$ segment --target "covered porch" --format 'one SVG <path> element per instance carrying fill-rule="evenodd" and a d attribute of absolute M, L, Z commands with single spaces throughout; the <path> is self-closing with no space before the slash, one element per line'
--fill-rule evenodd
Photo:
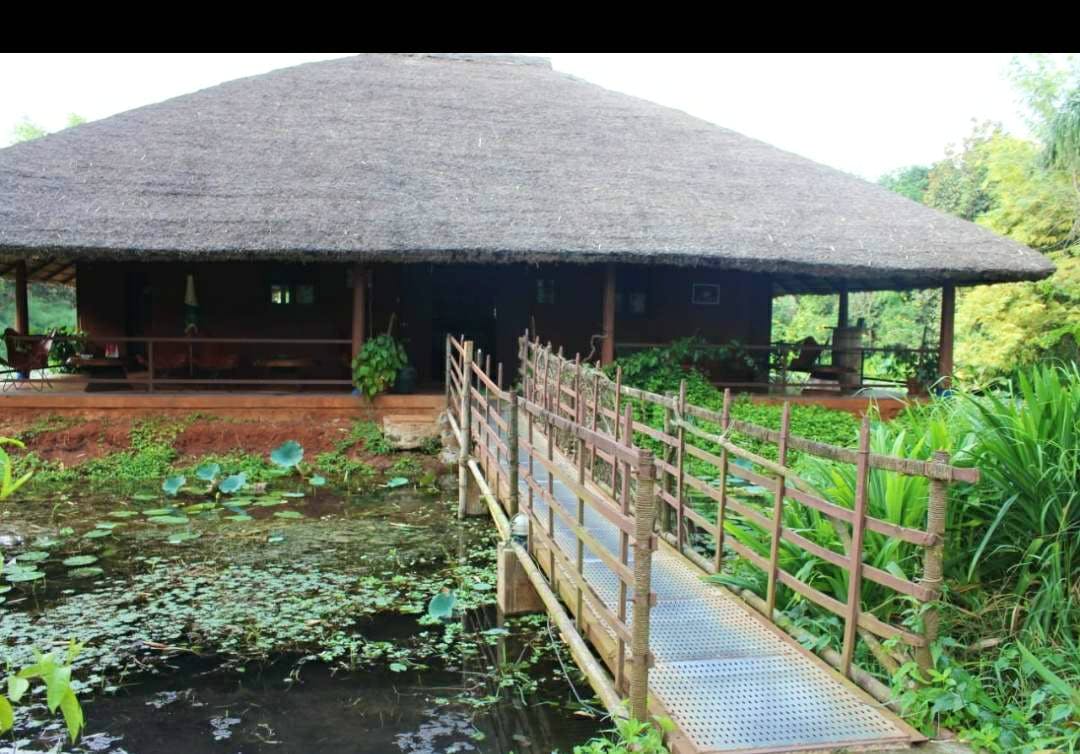
<path fill-rule="evenodd" d="M 509 383 L 518 370 L 515 335 L 527 329 L 592 363 L 610 364 L 618 357 L 693 335 L 706 343 L 711 354 L 699 364 L 717 385 L 762 395 L 882 398 L 905 395 L 902 380 L 880 376 L 867 367 L 878 355 L 899 351 L 864 343 L 862 323 L 849 322 L 849 286 L 843 281 L 813 280 L 813 292 L 836 291 L 839 315 L 830 341 L 775 342 L 771 332 L 772 298 L 779 293 L 808 289 L 810 283 L 769 274 L 669 265 L 619 264 L 448 264 L 386 262 L 168 261 L 65 261 L 51 258 L 0 264 L 0 273 L 14 280 L 15 323 L 5 336 L 8 353 L 42 344 L 45 334 L 35 334 L 27 295 L 28 281 L 57 282 L 76 286 L 78 333 L 52 336 L 47 357 L 26 380 L 6 379 L 6 393 L 46 389 L 53 395 L 86 392 L 155 393 L 225 392 L 348 395 L 352 392 L 351 362 L 369 337 L 388 331 L 403 342 L 423 393 L 442 393 L 446 333 L 473 339 L 482 357 L 502 367 Z M 947 386 L 952 369 L 955 286 L 942 286 L 940 337 L 934 346 L 899 349 L 933 367 L 937 387 Z"/>

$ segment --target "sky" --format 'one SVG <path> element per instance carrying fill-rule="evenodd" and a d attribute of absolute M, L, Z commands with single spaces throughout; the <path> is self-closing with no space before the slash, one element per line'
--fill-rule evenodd
<path fill-rule="evenodd" d="M 1018 96 L 1004 75 L 1012 54 L 660 54 L 549 54 L 554 68 L 605 87 L 666 105 L 839 169 L 873 180 L 889 170 L 913 164 L 928 164 L 944 156 L 947 145 L 960 143 L 976 121 L 995 120 L 1017 135 L 1027 136 Z M 10 142 L 13 129 L 24 118 L 51 131 L 64 127 L 71 112 L 92 120 L 234 79 L 341 54 L 266 53 L 50 54 L 0 53 L 0 145 Z"/>

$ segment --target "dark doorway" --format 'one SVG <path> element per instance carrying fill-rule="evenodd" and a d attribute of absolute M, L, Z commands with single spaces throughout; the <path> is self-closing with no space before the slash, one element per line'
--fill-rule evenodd
<path fill-rule="evenodd" d="M 478 265 L 434 265 L 432 271 L 432 333 L 431 352 L 434 377 L 440 382 L 444 380 L 445 356 L 445 337 L 447 333 L 473 340 L 477 349 L 491 356 L 493 364 L 498 362 L 500 356 L 497 352 L 497 312 L 496 305 L 500 275 L 499 270 Z"/>

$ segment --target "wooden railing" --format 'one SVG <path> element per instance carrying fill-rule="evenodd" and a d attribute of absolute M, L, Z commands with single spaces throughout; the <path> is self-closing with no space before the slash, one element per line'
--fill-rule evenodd
<path fill-rule="evenodd" d="M 617 693 L 628 690 L 631 715 L 646 720 L 648 671 L 654 659 L 649 649 L 649 614 L 656 597 L 650 586 L 652 552 L 658 544 L 654 535 L 655 465 L 652 453 L 585 425 L 583 404 L 567 408 L 557 387 L 523 373 L 523 396 L 502 387 L 502 367 L 497 365 L 493 376 L 490 358 L 473 350 L 473 342 L 447 337 L 446 358 L 448 417 L 459 442 L 459 504 L 463 515 L 469 498 L 470 469 L 482 472 L 494 499 L 509 518 L 521 512 L 529 523 L 528 552 L 545 573 L 552 590 L 570 604 L 579 630 L 588 610 L 614 637 L 616 648 L 611 664 Z M 613 609 L 601 598 L 585 567 L 586 551 L 617 579 L 617 599 Z M 599 485 L 586 472 L 586 459 L 598 456 L 609 458 L 620 480 L 618 495 Z M 610 523 L 617 532 L 618 545 L 613 551 L 586 528 L 599 517 Z M 573 544 L 569 549 L 561 543 L 556 530 L 570 533 Z M 627 616 L 627 603 L 632 605 L 632 616 Z"/>
<path fill-rule="evenodd" d="M 936 363 L 939 351 L 935 348 L 922 348 L 861 346 L 844 348 L 825 343 L 817 347 L 818 357 L 811 368 L 793 369 L 803 347 L 801 343 L 775 342 L 767 345 L 732 343 L 709 343 L 696 351 L 702 362 L 700 366 L 709 376 L 713 386 L 738 390 L 784 394 L 806 389 L 824 393 L 848 394 L 869 388 L 906 389 L 908 375 L 895 368 L 886 373 L 875 373 L 881 366 L 879 357 L 899 359 L 904 362 L 931 359 Z M 620 341 L 615 344 L 616 355 L 620 358 L 645 350 L 668 347 L 669 342 L 642 342 Z M 849 375 L 840 364 L 852 364 Z M 813 371 L 819 372 L 819 377 L 811 381 Z"/>
<path fill-rule="evenodd" d="M 181 387 L 288 386 L 352 387 L 349 363 L 352 341 L 345 339 L 250 338 L 228 337 L 122 337 L 80 334 L 53 336 L 51 372 L 68 372 L 60 378 L 52 373 L 51 387 L 80 386 L 121 386 L 153 392 Z M 70 343 L 69 355 L 60 360 L 55 357 L 61 343 Z M 13 343 L 40 340 L 43 336 L 10 336 Z M 24 381 L 29 384 L 44 383 L 49 375 L 39 373 Z M 115 355 L 107 355 L 109 349 L 115 349 Z"/>
<path fill-rule="evenodd" d="M 688 403 L 685 380 L 678 395 L 663 396 L 623 385 L 618 368 L 611 380 L 602 372 L 528 338 L 521 340 L 525 395 L 545 403 L 556 416 L 570 418 L 626 448 L 636 443 L 657 447 L 659 534 L 682 554 L 710 573 L 719 573 L 729 552 L 762 571 L 767 579 L 763 598 L 751 602 L 770 620 L 775 620 L 779 587 L 783 586 L 844 621 L 841 652 L 828 659 L 846 676 L 866 673 L 852 664 L 858 637 L 886 668 L 908 658 L 903 649 L 886 650 L 878 639 L 896 639 L 914 652 L 915 659 L 925 666 L 930 662 L 929 646 L 937 637 L 938 615 L 935 604 L 940 595 L 948 488 L 953 482 L 977 483 L 978 469 L 950 466 L 948 453 L 936 452 L 931 460 L 900 458 L 870 452 L 870 423 L 864 417 L 856 449 L 829 445 L 790 434 L 791 405 L 784 404 L 779 432 L 731 418 L 731 389 L 726 390 L 720 412 Z M 869 510 L 871 473 L 923 477 L 928 481 L 925 524 L 916 528 L 877 518 Z M 851 506 L 844 505 L 821 494 L 792 467 L 792 451 L 855 469 Z M 781 567 L 781 546 L 798 548 L 847 574 L 845 595 L 827 594 Z M 922 550 L 920 579 L 863 562 L 866 533 L 893 539 Z M 862 608 L 863 581 L 872 582 L 915 602 L 913 614 L 921 615 L 922 630 L 889 622 Z M 619 459 L 605 447 L 586 448 L 588 479 L 613 497 L 625 500 L 628 477 L 620 468 Z M 813 510 L 827 517 L 843 551 L 783 525 L 785 512 L 794 505 Z M 734 481 L 761 491 L 756 497 L 732 485 Z M 745 448 L 735 440 L 756 442 L 759 453 Z M 762 454 L 771 446 L 776 460 Z M 663 420 L 644 421 L 659 414 Z"/>

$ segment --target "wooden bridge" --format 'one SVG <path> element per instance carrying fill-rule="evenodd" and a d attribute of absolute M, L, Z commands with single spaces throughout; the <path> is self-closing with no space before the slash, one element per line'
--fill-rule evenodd
<path fill-rule="evenodd" d="M 890 709 L 888 688 L 855 662 L 864 656 L 889 672 L 908 660 L 929 664 L 929 644 L 935 638 L 948 484 L 977 481 L 978 470 L 953 467 L 941 452 L 931 462 L 871 454 L 868 422 L 864 420 L 857 451 L 790 435 L 790 407 L 785 405 L 780 432 L 729 418 L 730 393 L 720 413 L 689 404 L 684 385 L 678 396 L 663 396 L 635 389 L 533 341 L 521 338 L 520 393 L 503 388 L 502 369 L 468 343 L 447 337 L 447 414 L 460 444 L 459 475 L 461 513 L 491 513 L 506 541 L 500 556 L 500 605 L 509 611 L 546 610 L 557 624 L 582 670 L 612 715 L 667 717 L 675 724 L 666 741 L 675 754 L 893 749 L 926 740 Z M 887 476 L 912 477 L 927 488 L 927 515 L 923 526 L 901 525 L 869 516 L 870 487 Z M 776 610 L 780 593 L 794 593 L 843 621 L 843 645 L 815 654 L 802 645 L 817 641 Z M 816 491 L 788 465 L 793 451 L 828 460 L 849 471 L 851 502 L 843 506 Z M 790 547 L 810 553 L 847 586 L 846 599 L 829 596 L 782 567 Z M 867 538 L 884 538 L 896 547 L 896 562 L 911 562 L 902 555 L 920 552 L 921 579 L 862 562 Z M 706 582 L 703 575 L 719 573 L 731 560 L 761 573 L 764 597 Z M 789 522 L 796 506 L 829 523 L 844 547 L 821 545 Z M 900 596 L 895 602 L 908 608 L 883 618 L 861 609 L 865 582 Z M 511 538 L 511 523 L 522 517 L 529 523 L 526 538 Z M 916 626 L 898 625 L 900 614 L 921 616 Z"/>

